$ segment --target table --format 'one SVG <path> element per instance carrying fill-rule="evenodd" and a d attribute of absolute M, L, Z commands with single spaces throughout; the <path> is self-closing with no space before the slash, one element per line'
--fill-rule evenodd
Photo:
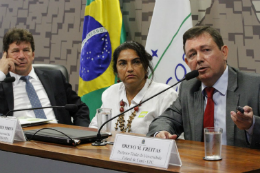
<path fill-rule="evenodd" d="M 169 169 L 158 168 L 128 163 L 120 162 L 109 160 L 110 154 L 112 149 L 112 145 L 102 146 L 95 147 L 90 144 L 82 144 L 76 147 L 70 146 L 37 141 L 15 142 L 12 144 L 0 143 L 0 150 L 2 154 L 0 154 L 1 162 L 0 163 L 1 167 L 4 165 L 2 161 L 6 159 L 2 156 L 5 154 L 11 154 L 9 155 L 18 154 L 23 161 L 26 157 L 43 159 L 47 160 L 50 164 L 55 161 L 63 163 L 63 165 L 67 165 L 71 164 L 75 166 L 75 168 L 81 168 L 87 172 L 92 172 L 87 169 L 94 171 L 95 168 L 101 170 L 98 172 L 114 172 L 118 171 L 129 172 L 147 172 L 151 173 L 164 172 L 250 172 L 260 172 L 260 166 L 259 162 L 260 156 L 260 150 L 228 146 L 223 145 L 222 150 L 222 161 L 207 161 L 203 160 L 204 154 L 204 143 L 200 142 L 185 140 L 177 140 L 177 146 L 182 162 L 182 167 L 180 167 L 169 165 Z M 38 128 L 53 127 L 61 127 L 81 129 L 94 130 L 86 127 L 73 126 L 58 124 L 47 124 L 39 126 L 25 128 L 26 130 Z M 112 136 L 108 138 L 108 141 L 113 141 L 116 133 L 115 131 Z M 37 167 L 37 163 L 32 164 L 28 164 L 27 168 L 33 165 Z M 5 163 L 12 164 L 12 160 Z M 73 172 L 81 172 L 76 170 Z M 71 172 L 71 169 L 66 171 Z"/>

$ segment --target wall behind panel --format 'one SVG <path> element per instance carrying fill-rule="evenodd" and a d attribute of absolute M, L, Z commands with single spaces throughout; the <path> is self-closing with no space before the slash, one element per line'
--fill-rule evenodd
<path fill-rule="evenodd" d="M 1 46 L 4 33 L 10 28 L 16 27 L 19 28 L 24 28 L 28 30 L 33 34 L 35 41 L 35 58 L 34 63 L 59 64 L 66 66 L 70 76 L 70 83 L 72 84 L 73 88 L 77 90 L 77 86 L 79 78 L 78 74 L 80 53 L 82 29 L 83 29 L 84 12 L 86 0 L 11 0 L 0 0 L 0 40 Z M 2 50 L 0 55 L 2 58 Z"/>
<path fill-rule="evenodd" d="M 0 0 L 0 44 L 2 47 L 2 39 L 4 34 L 8 29 L 13 27 L 26 28 L 34 35 L 36 48 L 35 55 L 35 59 L 34 63 L 61 64 L 66 66 L 70 75 L 70 82 L 76 91 L 78 87 L 78 78 L 81 38 L 84 16 L 84 11 L 86 0 Z M 260 73 L 260 67 L 258 67 L 260 51 L 258 47 L 260 44 L 260 24 L 259 20 L 260 14 L 260 0 L 190 0 L 191 6 L 193 25 L 210 25 L 220 30 L 225 42 L 230 47 L 228 62 L 231 65 L 245 71 L 255 72 Z M 155 3 L 155 0 L 120 0 L 122 12 L 126 30 L 127 40 L 135 40 L 145 45 Z M 169 21 L 176 16 L 170 16 Z M 3 56 L 1 51 L 0 56 Z"/>
<path fill-rule="evenodd" d="M 223 37 L 224 42 L 229 48 L 228 64 L 241 70 L 244 71 L 260 73 L 260 51 L 259 47 L 260 43 L 260 0 L 190 0 L 193 25 L 209 25 L 218 29 Z M 127 38 L 138 41 L 145 45 L 153 10 L 155 4 L 155 0 L 123 0 L 122 12 L 127 28 Z M 178 16 L 176 16 L 169 16 L 169 23 L 171 19 Z M 166 28 L 162 28 L 163 31 Z"/>

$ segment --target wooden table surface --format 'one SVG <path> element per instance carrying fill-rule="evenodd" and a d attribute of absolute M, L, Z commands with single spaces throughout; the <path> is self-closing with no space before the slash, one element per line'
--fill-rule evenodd
<path fill-rule="evenodd" d="M 222 145 L 222 161 L 207 161 L 203 160 L 204 154 L 204 144 L 205 143 L 185 140 L 177 140 L 177 145 L 183 165 L 180 167 L 169 165 L 168 169 L 157 168 L 141 165 L 127 163 L 108 160 L 112 149 L 112 145 L 102 146 L 95 147 L 90 144 L 82 144 L 77 147 L 43 142 L 37 141 L 15 142 L 11 144 L 0 143 L 0 150 L 23 154 L 45 158 L 58 160 L 68 162 L 109 169 L 130 172 L 147 172 L 151 173 L 156 172 L 250 172 L 260 172 L 260 166 L 259 162 L 260 158 L 260 150 L 251 149 Z M 89 130 L 93 130 L 93 129 L 82 127 L 57 124 L 48 124 L 39 126 L 25 128 L 26 130 L 38 128 L 51 127 L 65 127 Z M 108 138 L 108 141 L 113 141 L 115 134 L 114 132 L 112 136 Z"/>

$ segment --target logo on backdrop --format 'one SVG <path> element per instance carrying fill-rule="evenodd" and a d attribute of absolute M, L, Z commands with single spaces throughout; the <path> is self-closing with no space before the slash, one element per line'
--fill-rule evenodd
<path fill-rule="evenodd" d="M 185 66 L 181 63 L 180 63 L 176 65 L 175 70 L 175 78 L 178 82 L 179 81 L 184 78 L 187 72 Z M 178 76 L 177 74 L 177 70 L 180 68 L 182 68 L 184 72 L 184 75 L 182 76 Z M 172 78 L 171 76 L 166 82 L 167 85 Z M 184 62 L 185 60 L 184 57 L 185 59 L 185 54 L 183 54 L 182 59 Z"/>
<path fill-rule="evenodd" d="M 175 75 L 175 79 L 179 82 L 180 80 L 184 78 L 187 73 L 186 67 L 181 63 L 178 63 L 175 68 L 174 75 Z M 182 70 L 183 70 L 183 73 L 181 73 L 185 75 L 181 76 L 177 74 L 181 74 L 176 72 Z M 166 82 L 167 85 L 173 78 L 171 77 L 170 76 Z M 184 63 L 185 61 L 185 54 L 183 54 L 182 59 Z M 178 85 L 176 88 L 176 91 L 178 91 Z"/>
<path fill-rule="evenodd" d="M 98 77 L 105 72 L 109 65 L 110 65 L 112 52 L 110 39 L 108 31 L 97 21 L 92 17 L 90 16 L 85 16 L 84 23 L 82 41 L 80 63 L 81 64 L 79 72 L 80 77 L 85 81 L 90 81 Z"/>
<path fill-rule="evenodd" d="M 152 57 L 155 57 L 153 56 L 158 57 L 157 53 L 158 49 L 156 50 L 152 50 L 151 48 L 152 53 Z"/>
<path fill-rule="evenodd" d="M 187 73 L 186 67 L 184 66 L 185 60 L 185 54 L 183 54 L 182 57 L 182 61 L 183 63 L 179 63 L 175 66 L 174 75 L 174 76 L 177 82 L 178 81 L 179 81 L 184 78 Z M 153 50 L 151 49 L 153 59 L 154 57 L 158 57 L 157 53 L 158 49 L 157 50 Z M 165 83 L 168 84 L 169 84 L 170 81 L 173 80 L 173 77 L 169 77 Z M 176 87 L 176 92 L 178 89 L 178 87 Z M 184 71 L 182 72 L 179 71 Z"/>

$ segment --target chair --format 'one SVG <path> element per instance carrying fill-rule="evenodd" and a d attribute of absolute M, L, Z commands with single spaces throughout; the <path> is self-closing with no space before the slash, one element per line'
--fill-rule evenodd
<path fill-rule="evenodd" d="M 67 82 L 69 82 L 69 75 L 67 70 L 65 66 L 61 65 L 53 64 L 33 64 L 33 67 L 41 70 L 60 70 L 64 76 Z"/>

